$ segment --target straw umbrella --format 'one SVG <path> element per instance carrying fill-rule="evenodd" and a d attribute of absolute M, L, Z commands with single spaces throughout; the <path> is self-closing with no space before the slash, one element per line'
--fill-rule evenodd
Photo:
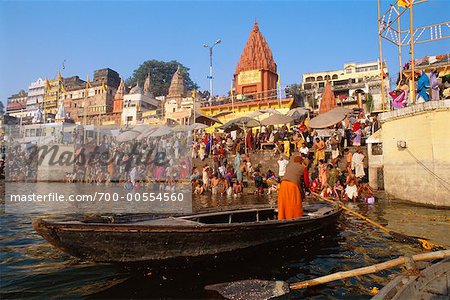
<path fill-rule="evenodd" d="M 319 113 L 320 114 L 325 113 L 336 107 L 337 107 L 337 105 L 334 93 L 332 90 L 331 85 L 329 81 L 327 81 L 325 87 L 320 104 Z"/>
<path fill-rule="evenodd" d="M 166 135 L 173 133 L 173 132 L 169 127 L 165 126 L 160 126 L 154 131 L 149 134 L 148 137 L 158 137 Z"/>
<path fill-rule="evenodd" d="M 260 126 L 260 122 L 252 118 L 248 117 L 241 117 L 230 121 L 226 123 L 222 126 L 221 127 L 225 132 L 229 132 L 241 128 L 244 130 L 244 137 L 246 137 L 246 132 L 247 128 L 251 128 Z M 247 151 L 246 142 L 244 139 L 244 144 L 245 152 L 247 155 Z"/>
<path fill-rule="evenodd" d="M 319 129 L 326 128 L 334 125 L 338 123 L 344 119 L 345 118 L 345 114 L 338 110 L 334 109 L 330 111 L 322 114 L 321 114 L 310 120 L 309 125 L 310 128 L 314 128 Z"/>
<path fill-rule="evenodd" d="M 121 142 L 125 142 L 133 140 L 137 138 L 141 133 L 141 132 L 133 130 L 129 130 L 120 134 L 116 137 L 116 141 Z"/>
<path fill-rule="evenodd" d="M 268 117 L 261 121 L 261 125 L 267 126 L 272 125 L 290 124 L 290 123 L 294 121 L 294 118 L 291 116 L 279 114 L 275 114 Z"/>

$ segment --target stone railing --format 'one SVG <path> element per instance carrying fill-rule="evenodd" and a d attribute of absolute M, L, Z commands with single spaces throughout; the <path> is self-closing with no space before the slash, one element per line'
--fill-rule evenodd
<path fill-rule="evenodd" d="M 382 113 L 377 117 L 381 122 L 385 122 L 395 118 L 407 116 L 422 113 L 427 111 L 438 110 L 443 110 L 450 109 L 450 99 L 446 99 L 448 100 L 430 101 L 423 103 L 411 105 L 407 107 L 395 110 L 388 112 Z"/>

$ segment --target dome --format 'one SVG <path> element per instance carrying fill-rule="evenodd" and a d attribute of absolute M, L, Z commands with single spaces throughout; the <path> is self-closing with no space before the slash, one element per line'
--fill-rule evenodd
<path fill-rule="evenodd" d="M 135 86 L 130 90 L 129 94 L 143 94 L 143 89 L 139 86 L 139 82 L 137 82 L 136 86 Z"/>

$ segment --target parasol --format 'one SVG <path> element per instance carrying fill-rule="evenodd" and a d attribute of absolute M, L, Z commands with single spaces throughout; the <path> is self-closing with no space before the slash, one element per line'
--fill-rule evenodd
<path fill-rule="evenodd" d="M 133 130 L 129 130 L 124 132 L 123 132 L 116 137 L 116 141 L 121 142 L 125 142 L 130 141 L 137 138 L 141 133 L 141 132 Z"/>
<path fill-rule="evenodd" d="M 230 121 L 226 123 L 219 128 L 223 129 L 226 132 L 228 132 L 242 128 L 249 128 L 256 127 L 260 126 L 260 122 L 252 118 L 248 117 L 241 117 Z"/>
<path fill-rule="evenodd" d="M 270 116 L 261 121 L 261 124 L 265 126 L 272 125 L 290 124 L 290 123 L 294 121 L 294 118 L 291 116 L 284 115 L 280 114 L 274 114 Z"/>
<path fill-rule="evenodd" d="M 320 129 L 329 127 L 334 125 L 338 123 L 344 119 L 345 118 L 345 114 L 338 110 L 331 110 L 331 111 L 324 113 L 318 115 L 310 120 L 308 126 L 311 128 Z"/>
<path fill-rule="evenodd" d="M 158 137 L 166 135 L 173 133 L 173 132 L 169 127 L 165 126 L 159 126 L 161 127 L 157 127 L 155 131 L 151 132 L 148 136 L 149 137 Z"/>

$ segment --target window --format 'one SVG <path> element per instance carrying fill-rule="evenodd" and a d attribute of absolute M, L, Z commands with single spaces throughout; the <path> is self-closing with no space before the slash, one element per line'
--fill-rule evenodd
<path fill-rule="evenodd" d="M 338 75 L 337 74 L 335 74 L 333 75 L 332 76 L 333 81 L 334 79 L 338 79 Z"/>
<path fill-rule="evenodd" d="M 382 143 L 373 143 L 372 146 L 372 155 L 376 156 L 377 155 L 381 155 L 383 154 L 382 147 Z"/>
<path fill-rule="evenodd" d="M 318 76 L 317 79 L 317 81 L 323 81 L 323 77 L 322 76 Z"/>
<path fill-rule="evenodd" d="M 331 79 L 330 75 L 326 75 L 325 78 L 325 80 L 330 80 Z"/>

